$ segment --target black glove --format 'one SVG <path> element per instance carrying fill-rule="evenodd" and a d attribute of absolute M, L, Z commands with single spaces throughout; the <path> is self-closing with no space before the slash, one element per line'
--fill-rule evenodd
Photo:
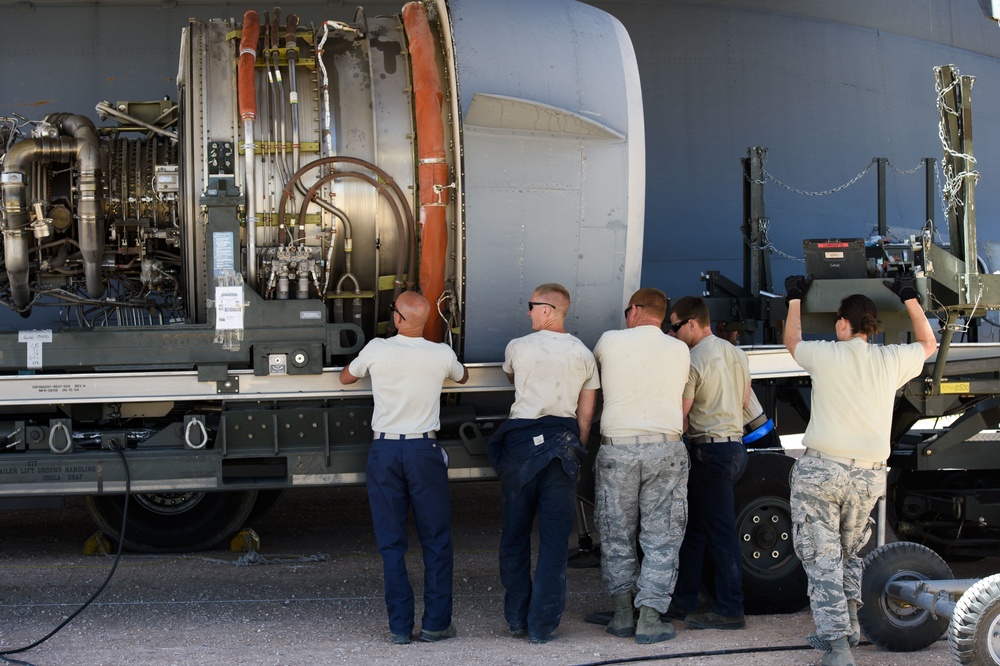
<path fill-rule="evenodd" d="M 916 288 L 916 276 L 912 273 L 908 272 L 896 276 L 892 281 L 884 280 L 883 284 L 897 295 L 902 303 L 915 298 L 919 299 L 920 295 Z"/>
<path fill-rule="evenodd" d="M 786 305 L 792 300 L 799 300 L 803 299 L 812 282 L 812 276 L 797 275 L 793 275 L 786 278 L 784 283 L 785 285 L 786 295 L 785 299 Z"/>

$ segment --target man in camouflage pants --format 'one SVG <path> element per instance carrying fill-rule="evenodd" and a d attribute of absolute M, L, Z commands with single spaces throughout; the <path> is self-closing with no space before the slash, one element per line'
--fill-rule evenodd
<path fill-rule="evenodd" d="M 861 561 L 856 554 L 869 537 L 869 513 L 885 490 L 885 462 L 890 453 L 891 418 L 897 389 L 921 372 L 924 362 L 936 349 L 935 336 L 923 311 L 913 276 L 897 277 L 890 287 L 899 297 L 912 320 L 914 344 L 875 346 L 868 340 L 878 332 L 878 312 L 873 301 L 864 295 L 850 295 L 841 301 L 835 322 L 836 341 L 802 341 L 801 303 L 810 283 L 803 275 L 786 278 L 788 313 L 785 330 L 785 347 L 812 378 L 812 412 L 802 441 L 806 450 L 793 467 L 790 478 L 794 546 L 807 574 L 810 603 L 816 631 L 806 638 L 812 646 L 825 651 L 822 666 L 855 666 L 851 649 L 860 639 L 857 611 L 861 604 Z"/>
<path fill-rule="evenodd" d="M 600 370 L 604 404 L 601 422 L 602 443 L 597 455 L 595 520 L 602 536 L 601 560 L 604 583 L 613 601 L 615 613 L 606 631 L 620 637 L 635 636 L 637 643 L 649 644 L 674 638 L 672 623 L 661 621 L 660 615 L 668 610 L 676 579 L 679 549 L 685 533 L 687 514 L 687 480 L 690 459 L 681 438 L 683 428 L 682 393 L 689 374 L 690 354 L 685 344 L 664 334 L 661 328 L 668 302 L 662 291 L 646 288 L 634 293 L 625 312 L 627 330 L 605 332 L 593 350 Z M 636 550 L 636 531 L 644 558 L 640 566 Z M 632 609 L 639 608 L 638 627 Z"/>

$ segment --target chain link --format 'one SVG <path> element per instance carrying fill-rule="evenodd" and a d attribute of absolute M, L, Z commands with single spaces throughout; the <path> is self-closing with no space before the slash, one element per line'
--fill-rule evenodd
<path fill-rule="evenodd" d="M 949 85 L 942 88 L 939 83 L 940 79 L 939 74 L 944 68 L 935 66 L 936 81 L 937 105 L 939 112 L 939 138 L 945 155 L 958 160 L 964 160 L 970 168 L 956 173 L 953 165 L 946 160 L 942 160 L 942 169 L 945 181 L 942 191 L 944 215 L 946 219 L 956 206 L 964 203 L 958 195 L 966 178 L 973 178 L 973 188 L 980 180 L 980 173 L 974 169 L 977 162 L 975 156 L 958 152 L 951 147 L 946 138 L 945 121 L 946 115 L 959 116 L 959 111 L 948 106 L 945 101 L 945 96 L 957 86 L 960 86 L 961 78 L 958 68 L 952 65 L 947 66 L 953 74 L 953 82 Z M 970 77 L 970 87 L 975 81 L 974 77 Z"/>
<path fill-rule="evenodd" d="M 921 169 L 926 165 L 922 159 L 917 166 L 911 169 L 906 170 L 902 170 L 893 165 L 891 161 L 887 160 L 887 163 L 890 168 L 897 173 L 903 175 L 912 175 Z"/>
<path fill-rule="evenodd" d="M 761 171 L 767 178 L 783 188 L 794 193 L 807 196 L 822 196 L 836 193 L 850 187 L 867 174 L 878 161 L 874 158 L 867 164 L 865 168 L 849 181 L 837 187 L 822 191 L 806 191 L 791 186 L 779 180 L 762 167 L 767 158 L 763 158 Z M 768 237 L 770 222 L 769 218 L 765 218 L 761 223 L 761 238 L 765 241 L 754 245 L 748 237 L 744 237 L 745 244 L 753 250 L 765 250 L 786 259 L 804 263 L 804 258 L 791 255 L 775 247 Z M 927 165 L 922 159 L 913 169 L 900 169 L 887 160 L 887 164 L 897 173 L 903 175 L 912 175 Z M 748 174 L 745 179 L 752 184 L 761 185 L 767 184 L 765 180 L 754 180 Z M 938 173 L 935 169 L 935 179 L 938 183 Z M 942 208 L 944 212 L 944 203 L 942 199 Z"/>
<path fill-rule="evenodd" d="M 764 218 L 760 220 L 760 234 L 765 243 L 754 245 L 748 236 L 744 236 L 744 241 L 747 246 L 754 250 L 765 250 L 781 257 L 802 263 L 804 263 L 804 258 L 796 257 L 782 251 L 772 244 L 769 238 L 768 233 L 770 225 L 770 218 Z"/>
<path fill-rule="evenodd" d="M 823 191 L 807 191 L 798 189 L 788 185 L 779 180 L 762 168 L 763 173 L 776 184 L 783 188 L 795 193 L 808 196 L 822 196 L 832 194 L 843 190 L 857 182 L 861 178 L 869 171 L 876 161 L 873 159 L 862 171 L 849 181 L 835 188 Z"/>
<path fill-rule="evenodd" d="M 943 184 L 942 186 L 941 177 L 944 166 L 943 161 L 942 162 L 941 169 L 935 169 L 935 186 L 936 190 L 939 194 L 939 203 L 941 208 L 942 220 L 947 224 L 948 216 L 948 204 L 944 195 Z"/>

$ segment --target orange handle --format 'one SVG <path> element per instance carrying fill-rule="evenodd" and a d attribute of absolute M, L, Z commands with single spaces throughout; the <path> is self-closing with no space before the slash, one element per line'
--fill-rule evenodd
<path fill-rule="evenodd" d="M 256 50 L 260 32 L 260 23 L 257 11 L 249 10 L 244 14 L 243 28 L 238 65 L 238 93 L 240 116 L 242 120 L 253 120 L 256 116 L 255 67 L 257 52 Z"/>
<path fill-rule="evenodd" d="M 297 49 L 296 33 L 299 23 L 299 17 L 293 13 L 288 16 L 286 23 L 286 49 L 291 50 Z"/>
<path fill-rule="evenodd" d="M 269 45 L 272 49 L 276 49 L 280 48 L 280 24 L 281 10 L 279 7 L 275 7 L 273 11 L 273 15 L 271 27 L 271 41 Z"/>

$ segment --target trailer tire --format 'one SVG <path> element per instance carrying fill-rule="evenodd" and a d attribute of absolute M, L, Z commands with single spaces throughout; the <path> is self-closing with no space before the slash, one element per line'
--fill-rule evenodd
<path fill-rule="evenodd" d="M 1000 574 L 996 574 L 977 582 L 966 591 L 956 605 L 948 631 L 949 650 L 956 664 L 982 665 L 987 664 L 1000 664 Z"/>
<path fill-rule="evenodd" d="M 279 504 L 285 493 L 285 489 L 272 489 L 270 490 L 261 490 L 257 491 L 257 496 L 250 514 L 247 518 L 246 523 L 251 523 L 260 520 L 267 515 Z"/>
<path fill-rule="evenodd" d="M 191 552 L 208 549 L 229 538 L 243 526 L 254 507 L 258 491 L 231 491 L 227 492 L 151 493 L 132 494 L 128 509 L 128 520 L 125 527 L 124 548 L 134 552 L 157 553 Z M 99 528 L 112 539 L 119 540 L 124 506 L 124 495 L 87 496 L 85 503 L 88 511 Z"/>
<path fill-rule="evenodd" d="M 791 613 L 804 608 L 808 603 L 806 574 L 793 548 L 791 519 L 789 474 L 795 461 L 790 456 L 772 453 L 751 453 L 744 473 L 734 487 L 734 493 L 737 533 L 742 554 L 744 605 L 745 613 L 756 614 Z"/>
<path fill-rule="evenodd" d="M 891 651 L 906 652 L 922 650 L 938 640 L 948 628 L 948 618 L 943 616 L 936 617 L 928 611 L 896 601 L 886 593 L 888 583 L 899 581 L 934 580 L 949 580 L 955 578 L 946 562 L 929 547 L 910 542 L 895 542 L 878 547 L 864 558 L 861 595 L 863 604 L 857 615 L 864 635 L 875 645 Z"/>

